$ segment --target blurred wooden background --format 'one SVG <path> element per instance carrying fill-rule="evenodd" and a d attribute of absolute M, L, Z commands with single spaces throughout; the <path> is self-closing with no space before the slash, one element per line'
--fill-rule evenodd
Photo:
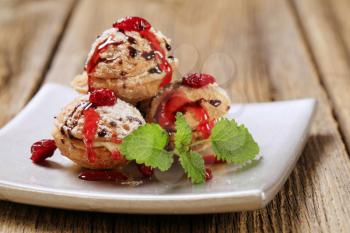
<path fill-rule="evenodd" d="M 129 15 L 138 15 L 146 18 L 157 28 L 173 40 L 173 46 L 182 64 L 179 70 L 194 71 L 209 70 L 220 76 L 229 87 L 233 98 L 236 102 L 271 101 L 308 97 L 313 97 L 319 100 L 319 107 L 309 140 L 297 165 L 288 181 L 276 197 L 265 209 L 249 212 L 187 216 L 150 216 L 80 212 L 37 207 L 0 201 L 0 232 L 206 232 L 350 232 L 350 162 L 349 158 L 350 136 L 350 0 L 344 0 L 233 0 L 115 0 L 39 0 L 0 0 L 0 127 L 7 123 L 30 99 L 44 82 L 55 82 L 67 84 L 75 74 L 81 72 L 89 48 L 94 38 L 118 18 Z"/>

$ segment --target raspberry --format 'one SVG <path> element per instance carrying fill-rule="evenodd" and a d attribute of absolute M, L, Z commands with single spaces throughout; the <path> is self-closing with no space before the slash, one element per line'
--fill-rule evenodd
<path fill-rule="evenodd" d="M 89 101 L 96 106 L 111 106 L 115 104 L 117 99 L 113 91 L 109 89 L 103 88 L 95 88 L 90 94 Z"/>
<path fill-rule="evenodd" d="M 205 74 L 195 73 L 193 74 L 188 74 L 184 76 L 182 80 L 182 84 L 193 88 L 200 88 L 212 83 L 216 82 L 215 78 L 212 76 L 208 74 Z"/>
<path fill-rule="evenodd" d="M 54 140 L 50 140 L 46 139 L 47 140 L 42 140 L 34 143 L 31 147 L 31 155 L 32 153 L 31 159 L 34 163 L 38 163 L 44 161 L 46 158 L 51 157 L 56 149 L 57 148 Z"/>
<path fill-rule="evenodd" d="M 119 29 L 119 30 L 130 31 L 135 31 L 140 32 L 138 31 L 148 30 L 151 28 L 151 24 L 146 20 L 144 18 L 138 17 L 126 17 L 126 18 L 113 24 L 113 27 Z"/>
<path fill-rule="evenodd" d="M 154 171 L 153 172 L 153 168 L 150 167 L 143 164 L 139 164 L 138 166 L 138 170 L 146 177 L 148 177 L 152 176 Z"/>

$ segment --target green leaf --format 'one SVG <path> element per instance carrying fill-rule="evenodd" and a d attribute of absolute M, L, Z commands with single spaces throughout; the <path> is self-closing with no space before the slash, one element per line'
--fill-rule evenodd
<path fill-rule="evenodd" d="M 206 182 L 205 181 L 205 166 L 204 161 L 202 157 L 199 153 L 192 151 L 189 152 L 179 153 L 179 160 L 181 165 L 185 171 L 188 177 L 191 179 L 192 183 L 198 184 Z"/>
<path fill-rule="evenodd" d="M 192 138 L 192 131 L 190 127 L 184 117 L 182 113 L 178 112 L 177 112 L 176 116 L 176 120 L 175 124 L 176 128 L 175 139 L 175 146 L 176 150 L 184 152 L 189 150 L 189 145 L 191 144 Z"/>
<path fill-rule="evenodd" d="M 243 163 L 249 160 L 254 159 L 259 152 L 259 146 L 254 140 L 252 136 L 244 125 L 238 125 L 234 120 L 222 119 L 213 127 L 211 136 L 212 148 L 218 159 L 234 163 Z"/>
<path fill-rule="evenodd" d="M 168 140 L 168 135 L 165 130 L 161 128 L 158 124 L 147 124 L 140 127 L 124 138 L 122 144 L 120 144 L 119 148 L 122 154 L 129 160 L 135 160 L 139 164 L 144 164 L 153 168 L 157 168 L 163 171 L 168 170 L 171 166 L 173 162 L 173 153 L 169 152 L 164 149 L 167 144 Z"/>

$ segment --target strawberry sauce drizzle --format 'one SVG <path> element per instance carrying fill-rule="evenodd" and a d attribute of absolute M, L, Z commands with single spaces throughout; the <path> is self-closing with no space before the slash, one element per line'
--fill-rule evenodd
<path fill-rule="evenodd" d="M 196 130 L 202 133 L 203 138 L 208 138 L 214 125 L 214 120 L 211 120 L 207 111 L 207 110 L 202 107 L 200 103 L 201 100 L 197 101 L 192 101 L 185 97 L 183 93 L 178 91 L 174 92 L 169 91 L 163 94 L 163 99 L 157 110 L 156 117 L 157 122 L 165 129 L 173 129 L 174 125 L 176 112 L 180 112 L 184 113 L 188 112 L 192 113 L 192 114 L 199 123 Z"/>
<path fill-rule="evenodd" d="M 124 173 L 116 171 L 110 171 L 92 170 L 87 170 L 89 171 L 84 171 L 80 173 L 78 177 L 83 180 L 90 181 L 126 181 L 128 178 Z"/>
<path fill-rule="evenodd" d="M 85 69 L 88 75 L 88 85 L 89 91 L 92 91 L 93 78 L 92 74 L 94 71 L 98 63 L 101 62 L 102 58 L 101 60 L 100 54 L 107 50 L 109 45 L 113 45 L 117 46 L 123 43 L 122 41 L 115 41 L 113 35 L 110 35 L 98 45 L 96 47 L 91 57 L 85 67 Z"/>
<path fill-rule="evenodd" d="M 166 54 L 165 50 L 161 46 L 160 42 L 154 33 L 150 31 L 151 27 L 150 23 L 144 19 L 139 17 L 127 17 L 119 22 L 114 23 L 112 27 L 125 31 L 134 31 L 139 32 L 141 36 L 149 41 L 151 47 L 155 52 L 155 56 L 160 62 L 159 66 L 161 70 L 165 72 L 165 75 L 160 85 L 161 88 L 171 82 L 172 78 L 172 67 L 168 62 L 166 58 Z"/>
<path fill-rule="evenodd" d="M 96 155 L 94 151 L 93 150 L 93 142 L 98 126 L 98 122 L 100 118 L 99 114 L 92 108 L 90 108 L 83 111 L 84 118 L 83 135 L 83 140 L 87 150 L 87 154 L 89 162 L 93 163 L 96 162 Z"/>

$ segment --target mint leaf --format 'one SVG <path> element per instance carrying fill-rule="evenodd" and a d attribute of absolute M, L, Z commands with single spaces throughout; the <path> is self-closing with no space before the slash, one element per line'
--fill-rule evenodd
<path fill-rule="evenodd" d="M 228 162 L 239 163 L 243 163 L 249 160 L 254 159 L 259 152 L 259 147 L 254 140 L 252 136 L 244 125 L 238 125 L 234 120 L 222 119 L 213 127 L 211 136 L 212 148 L 218 159 L 223 160 Z"/>
<path fill-rule="evenodd" d="M 191 179 L 192 183 L 199 184 L 204 182 L 205 180 L 205 168 L 204 161 L 202 157 L 199 153 L 192 151 L 188 151 L 190 152 L 180 152 L 179 155 L 179 160 L 181 165 L 185 171 L 188 177 Z"/>
<path fill-rule="evenodd" d="M 168 140 L 168 135 L 165 130 L 161 128 L 158 124 L 147 124 L 140 127 L 124 138 L 122 144 L 120 144 L 119 148 L 122 154 L 129 160 L 136 160 L 136 163 L 140 164 L 144 164 L 153 168 L 157 168 L 161 170 L 161 171 L 165 171 L 169 169 L 173 162 L 173 153 L 169 152 L 164 149 L 167 144 Z"/>
<path fill-rule="evenodd" d="M 176 120 L 175 124 L 176 128 L 175 139 L 175 146 L 176 150 L 184 152 L 189 150 L 189 145 L 191 144 L 192 138 L 192 131 L 190 127 L 184 117 L 182 113 L 178 112 L 177 112 L 176 116 Z"/>

